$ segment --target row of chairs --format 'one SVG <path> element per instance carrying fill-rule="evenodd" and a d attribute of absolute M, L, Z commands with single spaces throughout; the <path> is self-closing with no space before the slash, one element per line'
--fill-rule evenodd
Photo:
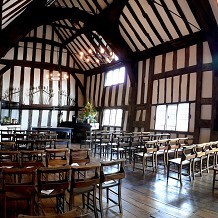
<path fill-rule="evenodd" d="M 112 160 L 115 153 L 117 156 L 128 158 L 131 163 L 132 158 L 132 155 L 134 151 L 136 146 L 140 146 L 143 142 L 152 140 L 153 139 L 160 139 L 164 137 L 169 138 L 170 134 L 155 134 L 148 132 L 136 132 L 114 131 L 92 131 L 87 134 L 87 140 L 85 140 L 85 144 L 88 144 L 94 151 L 94 156 L 99 155 L 100 157 L 105 156 L 109 157 L 109 153 L 110 155 L 110 159 Z"/>
<path fill-rule="evenodd" d="M 66 162 L 65 158 L 60 157 L 58 162 L 52 161 L 56 159 L 58 153 L 54 153 L 54 149 L 49 149 L 45 152 L 43 151 L 2 151 L 1 155 L 5 157 L 10 155 L 14 152 L 14 156 L 20 155 L 20 158 L 10 157 L 12 158 L 0 162 L 2 168 L 3 182 L 3 190 L 5 202 L 11 198 L 7 195 L 10 190 L 8 187 L 12 187 L 11 184 L 7 187 L 6 179 L 11 178 L 12 179 L 18 178 L 18 181 L 23 182 L 22 179 L 26 178 L 25 176 L 21 176 L 22 173 L 30 174 L 29 178 L 32 178 L 32 182 L 35 181 L 35 176 L 37 175 L 37 184 L 32 190 L 33 192 L 28 191 L 30 194 L 28 200 L 29 204 L 32 205 L 30 212 L 32 214 L 34 210 L 34 205 L 40 206 L 37 204 L 33 204 L 34 201 L 33 194 L 37 194 L 37 202 L 40 202 L 40 198 L 56 197 L 57 212 L 64 212 L 64 205 L 66 190 L 68 191 L 70 197 L 68 201 L 69 209 L 72 209 L 72 205 L 74 205 L 74 197 L 78 194 L 83 194 L 83 206 L 93 210 L 95 212 L 95 216 L 97 217 L 96 194 L 96 187 L 99 190 L 107 189 L 108 194 L 111 187 L 118 186 L 118 200 L 117 204 L 122 212 L 121 199 L 121 179 L 125 177 L 124 168 L 123 164 L 125 160 L 120 160 L 109 162 L 102 162 L 99 164 L 90 164 L 89 149 L 70 149 L 70 155 L 68 165 Z M 98 209 L 103 218 L 102 191 L 99 191 L 99 195 L 98 197 L 100 204 Z M 13 165 L 16 159 L 22 159 L 21 156 L 28 160 L 24 166 L 23 162 L 18 169 L 18 164 Z M 113 166 L 112 165 L 120 168 L 115 172 L 107 174 L 105 172 L 105 168 Z M 49 161 L 45 161 L 47 167 L 42 167 L 40 164 L 43 156 L 48 157 Z M 72 154 L 77 152 L 85 152 L 85 156 L 82 157 L 77 155 Z M 35 167 L 29 158 L 30 152 L 36 164 Z M 92 201 L 94 206 L 90 206 L 90 200 L 84 200 L 89 198 L 93 195 Z M 51 193 L 42 192 L 42 190 L 49 190 L 53 189 Z M 24 185 L 31 184 L 31 182 L 25 182 Z M 106 199 L 111 199 L 108 195 Z M 88 178 L 91 173 L 93 176 Z M 92 192 L 92 195 L 86 194 Z M 65 161 L 65 166 L 59 166 L 64 164 Z M 62 185 L 58 185 L 59 181 Z M 35 192 L 36 186 L 37 188 L 37 192 Z M 69 174 L 72 177 L 69 179 Z M 60 180 L 57 182 L 57 177 Z M 9 152 L 8 154 L 2 152 Z M 14 168 L 7 168 L 12 166 Z M 6 216 L 6 209 L 5 211 L 5 218 Z M 66 148 L 61 150 L 67 150 Z M 15 176 L 9 176 L 13 174 Z M 113 182 L 109 182 L 110 179 Z M 53 178 L 50 182 L 49 180 Z M 39 156 L 40 161 L 38 159 Z M 64 162 L 60 161 L 64 160 Z"/>
<path fill-rule="evenodd" d="M 189 180 L 195 179 L 195 176 L 198 175 L 202 176 L 202 174 L 205 170 L 208 174 L 209 173 L 209 169 L 213 169 L 213 168 L 217 167 L 218 145 L 218 141 L 214 142 L 211 142 L 199 144 L 196 144 L 188 146 L 184 146 L 181 152 L 181 153 L 180 157 L 178 157 L 168 160 L 167 173 L 167 180 L 168 182 L 168 178 L 173 178 L 179 180 L 181 184 L 182 182 L 182 174 L 187 176 L 191 179 Z M 187 168 L 185 173 L 183 169 Z M 176 172 L 176 176 L 175 178 L 175 174 Z"/>
<path fill-rule="evenodd" d="M 67 139 L 28 139 L 18 139 L 15 141 L 4 141 L 0 142 L 0 150 L 38 150 L 48 148 L 55 148 L 62 147 L 69 148 L 69 140 Z"/>
<path fill-rule="evenodd" d="M 150 166 L 151 166 L 153 171 L 157 171 L 159 159 L 162 159 L 164 167 L 166 167 L 168 162 L 169 158 L 177 158 L 180 150 L 181 150 L 183 146 L 188 145 L 188 142 L 189 138 L 175 138 L 173 139 L 164 139 L 149 141 L 145 142 L 140 146 L 135 147 L 135 151 L 133 154 L 133 170 L 137 169 L 141 169 L 143 170 L 143 174 L 145 173 L 145 169 L 149 167 L 147 162 L 151 162 Z M 143 165 L 139 168 L 139 164 Z"/>

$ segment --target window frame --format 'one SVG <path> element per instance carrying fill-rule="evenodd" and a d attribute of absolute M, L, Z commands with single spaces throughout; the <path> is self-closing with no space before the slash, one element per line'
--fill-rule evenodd
<path fill-rule="evenodd" d="M 125 78 L 126 72 L 125 66 L 121 66 L 123 67 L 116 68 L 105 73 L 104 86 L 105 87 L 109 87 L 111 86 L 123 84 L 125 82 Z M 107 78 L 111 78 L 109 77 L 113 78 L 113 80 L 115 81 L 111 82 L 112 80 Z M 117 73 L 117 75 L 116 76 L 112 75 L 114 74 Z M 122 80 L 120 79 L 122 75 L 122 78 L 123 76 Z M 107 80 L 111 80 L 111 81 L 109 81 Z"/>
<path fill-rule="evenodd" d="M 103 112 L 102 122 L 102 126 L 120 127 L 122 127 L 123 110 L 124 109 L 116 108 L 111 108 L 109 109 L 104 109 Z M 108 117 L 109 116 L 107 119 L 108 123 L 105 124 L 105 114 L 106 112 Z M 116 125 L 117 123 L 117 116 L 121 116 L 119 117 L 120 121 L 119 124 L 121 125 Z M 115 110 L 115 116 L 113 117 L 111 117 L 114 113 Z M 114 120 L 114 124 L 113 122 L 114 125 L 110 124 L 112 123 L 112 120 Z M 109 110 L 109 114 L 108 116 L 108 112 Z"/>
<path fill-rule="evenodd" d="M 188 132 L 189 130 L 190 107 L 190 103 L 174 103 L 170 104 L 164 104 L 158 105 L 156 106 L 154 127 L 155 130 L 167 131 L 184 132 Z M 185 128 L 180 128 L 181 126 L 181 122 Z M 162 117 L 162 121 L 160 114 L 162 113 L 163 119 Z M 185 117 L 185 119 L 181 119 L 181 117 Z M 186 111 L 186 114 L 184 114 L 184 111 Z M 173 119 L 169 117 L 174 117 L 174 119 Z M 162 126 L 163 126 L 163 128 L 159 128 Z M 161 109 L 162 106 L 162 111 Z M 180 107 L 180 111 L 179 109 Z M 164 113 L 164 117 L 163 115 Z"/>

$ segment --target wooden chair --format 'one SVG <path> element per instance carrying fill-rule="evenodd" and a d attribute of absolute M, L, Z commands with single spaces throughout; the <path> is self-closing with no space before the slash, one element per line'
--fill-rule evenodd
<path fill-rule="evenodd" d="M 122 213 L 121 189 L 122 187 L 122 179 L 125 178 L 125 174 L 124 167 L 125 159 L 117 159 L 119 160 L 107 161 L 101 162 L 100 173 L 100 182 L 98 186 L 97 187 L 99 190 L 99 210 L 101 214 L 101 217 L 103 217 L 103 210 L 108 208 L 109 207 L 103 208 L 103 190 L 106 190 L 106 194 L 107 204 L 109 204 L 109 202 L 113 202 L 113 206 L 118 206 L 119 208 L 120 213 Z M 110 194 L 116 195 L 117 197 L 117 202 L 112 196 L 111 198 Z"/>
<path fill-rule="evenodd" d="M 9 142 L 14 141 L 14 135 L 13 131 L 9 130 L 1 130 L 1 142 L 5 142 L 5 141 Z"/>
<path fill-rule="evenodd" d="M 20 152 L 18 151 L 0 151 L 0 166 L 1 168 L 8 167 L 19 167 L 20 165 Z"/>
<path fill-rule="evenodd" d="M 164 167 L 167 167 L 168 159 L 168 155 L 169 143 L 169 139 L 160 139 L 159 141 L 158 139 L 157 148 L 157 153 L 156 151 L 157 159 L 157 164 L 158 166 L 159 157 L 163 158 L 163 161 Z"/>
<path fill-rule="evenodd" d="M 15 150 L 15 142 L 13 141 L 2 141 L 4 142 L 0 142 L 0 148 L 1 146 L 0 150 Z"/>
<path fill-rule="evenodd" d="M 157 154 L 156 156 L 157 150 L 157 140 L 152 140 L 154 141 L 149 141 L 145 143 L 144 144 L 141 150 L 133 155 L 134 156 L 133 163 L 133 172 L 136 168 L 143 171 L 143 176 L 146 168 L 151 167 L 154 172 L 157 168 Z M 142 168 L 136 167 L 136 165 L 137 163 L 142 164 Z M 148 166 L 148 161 L 152 162 L 150 166 Z"/>
<path fill-rule="evenodd" d="M 21 139 L 17 139 L 15 142 L 16 151 L 17 150 L 33 150 L 34 146 L 34 142 L 35 144 L 34 140 L 24 139 L 25 140 Z"/>
<path fill-rule="evenodd" d="M 46 149 L 46 167 L 53 166 L 63 166 L 68 164 L 68 160 L 67 158 L 68 154 L 68 150 L 70 149 L 67 148 L 61 148 L 57 149 Z"/>
<path fill-rule="evenodd" d="M 21 167 L 23 167 L 32 168 L 30 167 L 36 168 L 43 167 L 45 164 L 44 155 L 45 157 L 44 153 L 45 154 L 44 150 L 34 150 L 30 151 L 21 151 Z"/>
<path fill-rule="evenodd" d="M 69 148 L 69 139 L 54 139 L 54 148 Z"/>
<path fill-rule="evenodd" d="M 70 183 L 69 180 L 70 170 L 70 166 L 64 166 L 62 167 L 42 167 L 37 169 L 37 181 L 38 187 L 37 191 L 38 199 L 38 203 L 40 206 L 41 199 L 46 198 L 56 198 L 56 209 L 57 213 L 64 213 L 65 209 L 66 194 L 66 190 L 68 189 Z"/>
<path fill-rule="evenodd" d="M 98 217 L 97 211 L 96 198 L 96 188 L 99 183 L 100 180 L 98 172 L 100 167 L 100 164 L 92 164 L 94 165 L 76 166 L 71 166 L 71 182 L 69 190 L 69 209 L 71 210 L 74 205 L 75 207 L 75 203 L 74 199 L 76 195 L 82 195 L 82 200 L 83 208 L 87 207 L 87 209 L 89 209 L 94 212 L 94 217 Z M 88 212 L 84 213 L 83 211 L 83 215 L 88 214 Z M 89 198 L 92 196 L 92 199 Z"/>
<path fill-rule="evenodd" d="M 212 190 L 214 193 L 215 189 L 218 189 L 218 187 L 216 187 L 216 183 L 218 180 L 218 178 L 216 177 L 218 174 L 218 168 L 216 167 L 214 167 L 213 170 L 213 181 Z"/>
<path fill-rule="evenodd" d="M 208 159 L 207 161 L 208 155 L 207 156 L 204 148 L 204 144 L 198 144 L 196 145 L 195 146 L 194 151 L 196 154 L 196 156 L 193 161 L 193 177 L 195 177 L 195 175 L 199 174 L 201 177 L 204 170 L 207 170 L 207 165 Z M 206 163 L 203 163 L 204 162 Z"/>
<path fill-rule="evenodd" d="M 182 153 L 182 157 L 172 159 L 168 160 L 167 175 L 167 182 L 169 178 L 171 178 L 176 179 L 180 181 L 181 184 L 182 182 L 182 175 L 189 176 L 190 180 L 192 180 L 193 172 L 193 163 L 195 156 L 196 158 L 196 154 L 194 151 L 194 146 L 185 146 L 187 147 L 183 147 Z M 183 173 L 182 171 L 186 165 L 187 167 L 187 173 Z M 171 176 L 169 172 L 178 174 L 177 175 L 177 177 Z"/>
<path fill-rule="evenodd" d="M 22 215 L 23 214 L 18 215 L 18 218 L 79 218 L 81 217 L 80 213 L 81 212 L 76 209 L 73 209 L 69 211 L 62 214 L 50 215 L 42 216 L 38 216 Z"/>
<path fill-rule="evenodd" d="M 35 183 L 35 169 L 29 168 L 3 168 L 2 170 L 3 182 L 3 218 L 7 218 L 7 205 L 8 201 L 24 201 L 24 199 L 27 203 L 26 207 L 29 211 L 30 216 L 34 214 L 35 206 L 35 198 L 36 194 Z M 16 211 L 19 211 L 19 208 L 16 208 Z"/>
<path fill-rule="evenodd" d="M 34 148 L 37 149 L 41 150 L 42 149 L 51 149 L 54 142 L 54 141 L 53 139 L 49 139 L 39 138 L 40 139 L 35 139 L 35 141 Z"/>
<path fill-rule="evenodd" d="M 74 164 L 85 165 L 88 163 L 90 163 L 90 155 L 91 149 L 89 148 L 83 148 L 81 149 L 70 149 L 69 164 L 70 165 Z"/>

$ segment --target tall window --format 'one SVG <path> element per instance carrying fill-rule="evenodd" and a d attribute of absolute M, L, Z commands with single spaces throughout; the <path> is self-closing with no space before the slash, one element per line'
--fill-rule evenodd
<path fill-rule="evenodd" d="M 124 83 L 125 75 L 125 67 L 122 67 L 114 70 L 112 70 L 106 73 L 105 82 L 105 84 L 103 85 L 108 86 Z"/>
<path fill-rule="evenodd" d="M 164 130 L 183 131 L 188 131 L 189 111 L 189 104 L 187 103 L 182 103 L 180 104 L 162 105 L 158 105 L 156 111 L 156 116 L 155 129 L 160 130 Z"/>
<path fill-rule="evenodd" d="M 121 109 L 105 109 L 103 113 L 103 121 L 102 125 L 105 126 L 121 126 L 122 122 L 122 118 L 123 110 Z"/>

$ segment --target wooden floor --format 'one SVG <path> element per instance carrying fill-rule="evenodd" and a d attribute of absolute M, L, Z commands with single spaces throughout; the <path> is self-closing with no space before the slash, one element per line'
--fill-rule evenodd
<path fill-rule="evenodd" d="M 138 170 L 132 171 L 132 166 L 129 164 L 126 165 L 126 177 L 123 181 L 122 188 L 122 194 L 123 214 L 119 214 L 117 206 L 104 211 L 104 217 L 109 218 L 121 217 L 128 218 L 145 218 L 149 217 L 156 218 L 173 218 L 177 217 L 182 218 L 188 217 L 193 218 L 218 218 L 218 188 L 213 194 L 212 189 L 212 169 L 209 174 L 205 172 L 202 177 L 197 176 L 195 180 L 190 182 L 188 178 L 184 176 L 182 185 L 176 180 L 170 178 L 167 184 L 166 179 L 166 171 L 163 166 L 160 165 L 157 172 L 154 172 L 147 170 L 144 176 L 142 175 L 142 171 Z M 46 214 L 51 214 L 55 213 L 55 201 L 48 200 L 43 202 L 43 207 Z M 87 217 L 94 217 L 92 214 Z M 11 212 L 13 210 L 13 206 L 10 209 Z M 16 216 L 7 216 L 11 218 Z"/>

